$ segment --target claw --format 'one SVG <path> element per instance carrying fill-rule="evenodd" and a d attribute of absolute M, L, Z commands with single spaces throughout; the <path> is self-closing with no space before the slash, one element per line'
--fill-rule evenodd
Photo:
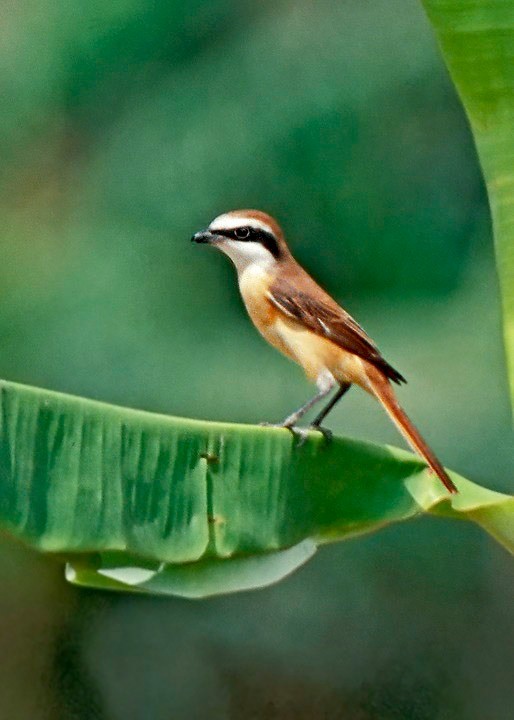
<path fill-rule="evenodd" d="M 309 428 L 302 428 L 295 425 L 284 423 L 278 423 L 260 422 L 259 425 L 265 427 L 271 427 L 288 429 L 298 441 L 296 445 L 297 448 L 302 447 L 308 439 L 310 432 L 318 432 L 322 434 L 327 443 L 331 442 L 333 435 L 332 431 L 324 427 L 316 425 L 310 425 Z"/>
<path fill-rule="evenodd" d="M 270 427 L 286 429 L 290 431 L 294 437 L 298 439 L 296 447 L 301 447 L 305 443 L 308 438 L 310 430 L 311 429 L 303 428 L 297 426 L 285 423 L 278 423 L 260 422 L 259 425 L 265 427 Z"/>
<path fill-rule="evenodd" d="M 299 448 L 303 446 L 308 438 L 310 430 L 305 428 L 301 428 L 293 425 L 287 425 L 283 427 L 285 427 L 290 431 L 297 440 L 296 447 Z"/>
<path fill-rule="evenodd" d="M 331 430 L 322 426 L 314 424 L 310 424 L 310 430 L 320 432 L 323 436 L 325 440 L 327 443 L 331 442 L 333 438 L 333 434 Z"/>

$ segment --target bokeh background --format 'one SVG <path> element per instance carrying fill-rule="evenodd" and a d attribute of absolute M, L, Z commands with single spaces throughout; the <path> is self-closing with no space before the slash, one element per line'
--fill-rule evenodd
<path fill-rule="evenodd" d="M 418 0 L 305 1 L 175 0 L 148 3 L 141 0 L 2 0 L 1 7 L 0 81 L 0 192 L 2 256 L 0 267 L 0 375 L 12 380 L 175 415 L 250 422 L 281 419 L 312 392 L 299 370 L 266 346 L 245 317 L 229 262 L 209 249 L 190 245 L 189 236 L 220 212 L 237 207 L 260 207 L 280 218 L 298 258 L 355 315 L 411 384 L 401 391 L 404 404 L 447 465 L 490 488 L 511 491 L 514 466 L 501 337 L 500 310 L 486 198 L 469 130 Z M 501 720 L 512 717 L 514 636 L 512 564 L 504 551 L 473 526 L 430 518 L 321 550 L 307 567 L 272 589 L 197 602 L 112 595 L 66 587 L 60 565 L 3 539 L 0 554 L 0 718 L 14 720 L 166 720 L 175 718 L 401 720 Z M 401 445 L 401 441 L 376 404 L 354 389 L 333 414 L 330 426 L 339 433 Z"/>

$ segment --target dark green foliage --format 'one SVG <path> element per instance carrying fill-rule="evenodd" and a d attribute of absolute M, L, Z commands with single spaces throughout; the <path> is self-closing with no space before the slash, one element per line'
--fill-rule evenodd
<path fill-rule="evenodd" d="M 391 0 L 296 3 L 89 1 L 22 1 L 3 7 L 0 77 L 4 100 L 0 116 L 2 259 L 0 266 L 0 377 L 172 415 L 244 422 L 280 419 L 310 393 L 300 373 L 263 344 L 242 312 L 231 268 L 213 254 L 194 252 L 188 237 L 218 213 L 238 205 L 260 205 L 280 218 L 299 258 L 368 330 L 384 354 L 409 380 L 400 398 L 445 464 L 488 487 L 511 492 L 514 468 L 497 293 L 485 193 L 467 124 L 420 3 Z M 367 720 L 389 716 L 502 720 L 512 715 L 512 558 L 471 523 L 455 523 L 429 517 L 325 548 L 288 580 L 260 592 L 240 593 L 198 602 L 73 589 L 63 581 L 62 564 L 6 540 L 0 555 L 1 716 L 53 720 L 177 718 L 337 718 Z M 340 434 L 398 444 L 396 432 L 362 393 L 352 391 L 332 416 L 331 427 Z M 82 567 L 75 570 L 98 580 L 99 557 L 89 556 Z M 141 494 L 148 517 L 155 510 L 147 487 Z M 45 508 L 45 488 L 34 488 L 34 497 Z M 51 471 L 50 455 L 40 436 L 41 455 Z M 451 2 L 431 3 L 434 10 L 451 12 Z M 101 557 L 108 571 L 120 556 Z M 90 503 L 91 476 L 80 502 Z M 458 1 L 467 12 L 484 3 Z M 35 513 L 29 519 L 33 530 L 42 524 Z M 478 43 L 485 33 L 462 33 Z"/>

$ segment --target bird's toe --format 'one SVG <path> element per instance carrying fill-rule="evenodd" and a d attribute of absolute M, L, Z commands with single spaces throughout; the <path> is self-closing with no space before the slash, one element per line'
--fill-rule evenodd
<path fill-rule="evenodd" d="M 325 439 L 327 443 L 332 441 L 333 437 L 333 434 L 331 430 L 322 426 L 314 424 L 310 424 L 310 430 L 315 431 L 316 431 L 322 434 Z"/>

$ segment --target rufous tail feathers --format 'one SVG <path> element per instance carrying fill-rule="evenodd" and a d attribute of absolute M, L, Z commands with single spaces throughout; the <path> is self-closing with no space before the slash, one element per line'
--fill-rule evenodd
<path fill-rule="evenodd" d="M 372 392 L 382 405 L 410 446 L 423 458 L 438 477 L 450 493 L 457 493 L 458 490 L 437 458 L 422 437 L 399 404 L 392 387 L 387 379 L 377 372 L 367 374 Z"/>

